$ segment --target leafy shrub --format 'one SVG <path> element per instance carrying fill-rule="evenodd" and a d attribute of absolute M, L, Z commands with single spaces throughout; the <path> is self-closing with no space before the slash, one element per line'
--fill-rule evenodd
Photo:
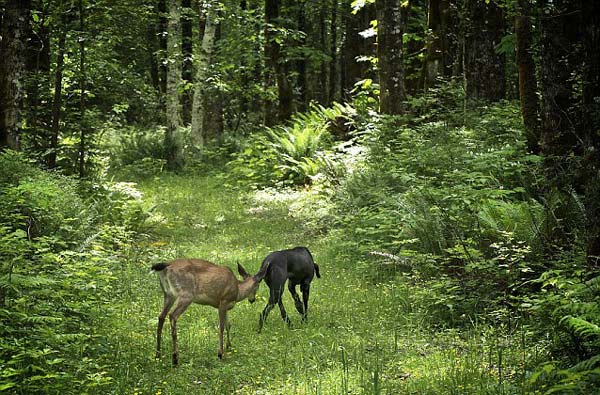
<path fill-rule="evenodd" d="M 145 209 L 135 197 L 136 192 L 132 185 L 106 184 L 92 192 L 80 193 L 86 187 L 67 177 L 38 169 L 20 153 L 4 152 L 0 154 L 0 167 L 12 170 L 0 176 L 0 253 L 3 259 L 0 265 L 0 391 L 11 393 L 58 393 L 69 387 L 75 393 L 87 393 L 90 388 L 109 384 L 111 379 L 104 374 L 105 369 L 96 362 L 96 356 L 103 353 L 103 343 L 95 331 L 96 321 L 110 305 L 112 285 L 118 265 L 117 252 L 129 244 L 133 235 L 129 229 L 137 228 L 146 215 Z"/>
<path fill-rule="evenodd" d="M 330 108 L 325 108 L 321 106 L 313 106 L 309 112 L 295 115 L 288 125 L 272 128 L 267 128 L 264 133 L 257 133 L 250 137 L 243 148 L 228 165 L 237 178 L 259 185 L 270 185 L 278 183 L 302 185 L 308 183 L 326 166 L 321 151 L 330 148 L 332 143 L 332 133 L 343 135 L 351 128 L 352 118 L 354 113 L 351 107 L 337 104 Z"/>
<path fill-rule="evenodd" d="M 142 129 L 131 127 L 129 128 L 120 128 L 116 129 L 110 128 L 106 129 L 105 145 L 104 150 L 110 153 L 109 167 L 114 172 L 132 173 L 135 176 L 145 177 L 154 175 L 162 171 L 164 164 L 164 128 L 150 129 Z"/>

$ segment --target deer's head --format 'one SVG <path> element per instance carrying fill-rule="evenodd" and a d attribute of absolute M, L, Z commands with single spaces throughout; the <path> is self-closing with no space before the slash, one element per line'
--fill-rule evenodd
<path fill-rule="evenodd" d="M 250 303 L 254 303 L 256 299 L 256 293 L 259 287 L 260 283 L 264 278 L 266 274 L 268 268 L 268 264 L 263 266 L 256 275 L 253 276 L 247 272 L 238 261 L 238 271 L 241 276 L 245 282 L 251 282 L 249 292 L 247 297 Z"/>

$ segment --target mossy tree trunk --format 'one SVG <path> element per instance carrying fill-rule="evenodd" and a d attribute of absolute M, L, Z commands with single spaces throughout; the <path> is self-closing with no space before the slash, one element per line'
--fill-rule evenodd
<path fill-rule="evenodd" d="M 380 112 L 384 114 L 396 115 L 404 113 L 404 103 L 406 96 L 404 74 L 403 37 L 405 25 L 403 16 L 403 12 L 407 12 L 408 10 L 403 11 L 399 1 L 387 0 L 376 0 L 378 34 L 377 41 L 377 53 L 379 74 L 380 96 Z"/>
<path fill-rule="evenodd" d="M 181 29 L 180 25 L 181 15 L 181 11 L 180 0 L 169 0 L 168 6 L 169 10 L 167 44 L 167 81 L 166 104 L 166 113 L 167 125 L 164 142 L 167 165 L 167 169 L 175 171 L 179 170 L 184 166 L 183 147 L 183 143 L 181 133 L 181 109 L 179 91 L 181 84 L 181 51 L 180 47 L 181 39 Z"/>
<path fill-rule="evenodd" d="M 27 0 L 7 0 L 4 7 L 4 14 L 2 26 L 0 32 L 1 38 L 0 45 L 0 149 L 7 148 L 16 150 L 20 149 L 19 138 L 21 123 L 21 116 L 23 96 L 23 88 L 22 83 L 25 66 L 25 53 L 28 25 L 29 27 L 31 2 Z"/>

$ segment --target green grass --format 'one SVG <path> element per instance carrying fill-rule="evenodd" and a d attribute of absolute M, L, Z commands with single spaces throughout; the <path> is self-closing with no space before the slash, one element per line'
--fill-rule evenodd
<path fill-rule="evenodd" d="M 136 241 L 124 259 L 122 277 L 115 295 L 115 303 L 98 329 L 106 339 L 106 374 L 112 378 L 111 393 L 122 394 L 468 394 L 499 394 L 520 393 L 510 384 L 519 380 L 520 345 L 499 335 L 481 335 L 482 330 L 470 330 L 471 334 L 429 329 L 423 299 L 428 292 L 417 292 L 409 282 L 397 275 L 392 281 L 374 282 L 372 273 L 356 254 L 350 242 L 336 242 L 334 237 L 316 234 L 288 215 L 289 195 L 270 194 L 271 199 L 259 199 L 250 193 L 226 187 L 220 177 L 165 176 L 139 184 L 149 204 L 155 205 L 152 232 L 153 240 Z M 269 289 L 262 284 L 255 304 L 242 301 L 228 314 L 232 325 L 232 346 L 222 361 L 217 358 L 217 311 L 211 307 L 192 305 L 178 321 L 180 366 L 172 368 L 170 358 L 171 347 L 168 324 L 163 335 L 163 359 L 154 359 L 156 319 L 162 305 L 162 294 L 156 277 L 149 273 L 150 264 L 177 257 L 199 257 L 234 268 L 237 260 L 252 272 L 256 272 L 263 258 L 272 250 L 307 245 L 320 265 L 322 278 L 313 280 L 308 323 L 301 324 L 289 293 L 285 294 L 284 303 L 294 326 L 286 329 L 277 309 L 273 309 L 261 334 L 257 333 L 258 316 L 266 303 Z"/>

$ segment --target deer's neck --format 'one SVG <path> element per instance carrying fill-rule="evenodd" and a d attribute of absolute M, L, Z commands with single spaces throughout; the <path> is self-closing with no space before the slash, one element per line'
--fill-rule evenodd
<path fill-rule="evenodd" d="M 238 302 L 247 298 L 251 292 L 252 288 L 255 284 L 255 280 L 251 277 L 247 279 L 240 282 L 239 281 L 238 288 L 238 295 L 237 300 Z"/>

